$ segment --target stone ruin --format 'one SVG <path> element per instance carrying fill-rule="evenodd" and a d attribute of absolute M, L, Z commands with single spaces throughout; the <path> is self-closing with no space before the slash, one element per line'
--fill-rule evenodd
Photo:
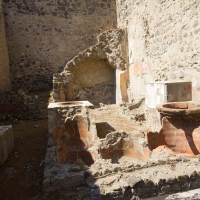
<path fill-rule="evenodd" d="M 140 199 L 194 189 L 200 187 L 200 172 L 198 168 L 200 147 L 199 142 L 200 109 L 198 104 L 191 102 L 192 96 L 192 86 L 190 81 L 168 82 L 153 82 L 146 84 L 146 97 L 135 102 L 129 101 L 130 95 L 128 91 L 129 83 L 129 73 L 126 69 L 126 60 L 124 55 L 126 43 L 126 31 L 119 29 L 115 29 L 103 33 L 99 36 L 97 44 L 81 52 L 65 65 L 64 71 L 53 75 L 53 89 L 51 102 L 48 107 L 49 137 L 47 151 L 45 159 L 45 167 L 43 185 L 45 195 L 58 191 L 72 191 L 81 195 L 80 199 Z M 133 124 L 131 132 L 111 130 L 101 135 L 98 132 L 94 114 L 94 109 L 109 109 L 112 113 L 113 104 L 119 104 L 119 116 L 125 114 Z M 4 148 L 0 164 L 2 164 L 14 147 L 11 126 L 10 132 L 0 136 L 0 142 L 7 144 Z M 134 126 L 139 123 L 140 128 Z"/>
<path fill-rule="evenodd" d="M 199 73 L 199 37 L 200 25 L 198 21 L 199 2 L 194 0 L 182 1 L 129 1 L 96 1 L 88 3 L 83 1 L 76 4 L 72 1 L 66 2 L 30 1 L 4 1 L 6 27 L 2 10 L 2 1 L 0 0 L 0 71 L 2 76 L 0 80 L 0 90 L 7 93 L 0 94 L 0 120 L 7 119 L 16 112 L 15 119 L 41 119 L 46 118 L 45 103 L 41 103 L 37 95 L 32 98 L 21 92 L 11 91 L 11 82 L 16 91 L 19 86 L 25 89 L 45 89 L 50 87 L 51 75 L 62 70 L 63 63 L 68 61 L 63 71 L 53 75 L 52 103 L 48 107 L 49 127 L 49 136 L 47 154 L 45 159 L 44 194 L 62 190 L 71 190 L 83 195 L 79 199 L 98 199 L 103 198 L 114 199 L 133 199 L 150 197 L 192 189 L 200 187 L 200 173 L 198 169 L 200 145 L 199 134 L 199 104 L 190 100 L 199 101 L 200 94 Z M 130 132 L 111 130 L 99 136 L 93 112 L 96 109 L 112 111 L 115 107 L 109 104 L 119 104 L 119 116 L 125 114 L 133 123 L 133 128 Z M 11 127 L 0 127 L 0 166 L 14 147 Z M 79 27 L 73 21 L 77 21 L 76 15 L 79 16 Z M 83 19 L 86 14 L 85 8 L 91 17 Z M 10 79 L 9 58 L 11 62 L 11 81 Z M 96 45 L 94 38 L 100 33 Z M 47 34 L 50 38 L 43 40 Z M 72 34 L 62 34 L 68 31 Z M 32 36 L 26 32 L 33 32 Z M 76 7 L 82 7 L 79 11 Z M 58 11 L 50 13 L 54 9 Z M 95 108 L 100 104 L 101 108 Z"/>
<path fill-rule="evenodd" d="M 78 101 L 90 99 L 91 103 L 97 105 L 100 103 L 108 104 L 106 103 L 118 103 L 122 101 L 122 99 L 127 99 L 126 85 L 128 84 L 125 75 L 128 72 L 125 72 L 127 59 L 125 55 L 127 50 L 126 47 L 127 40 L 126 31 L 119 29 L 115 29 L 113 30 L 107 31 L 99 35 L 97 44 L 88 48 L 87 50 L 82 51 L 71 60 L 67 63 L 64 69 L 61 73 L 57 73 L 53 75 L 53 84 L 52 101 L 55 102 L 71 101 L 78 100 Z"/>
<path fill-rule="evenodd" d="M 126 116 L 133 116 L 132 112 L 136 107 L 135 120 L 140 123 L 140 128 L 135 128 L 133 119 L 133 129 L 131 132 L 117 131 L 112 130 L 103 136 L 98 134 L 97 128 L 93 114 L 95 105 L 87 101 L 67 101 L 50 103 L 48 108 L 49 130 L 49 136 L 47 152 L 45 160 L 45 168 L 43 186 L 46 195 L 56 191 L 73 191 L 81 194 L 80 199 L 136 199 L 152 197 L 198 188 L 200 187 L 200 171 L 198 171 L 200 145 L 199 134 L 200 134 L 199 127 L 200 123 L 199 119 L 200 111 L 199 105 L 189 101 L 191 97 L 191 82 L 158 82 L 147 85 L 147 89 L 152 86 L 152 90 L 147 93 L 146 104 L 142 103 L 130 104 L 121 105 L 119 113 L 123 113 L 122 110 L 126 110 Z M 146 110 L 143 117 L 137 118 L 137 109 Z M 99 104 L 102 106 L 96 109 L 108 109 L 112 110 L 113 105 L 109 105 Z M 160 98 L 160 96 L 166 97 L 168 93 L 178 102 L 170 102 L 169 98 Z M 152 105 L 152 99 L 157 99 L 157 105 Z M 179 88 L 179 92 L 173 92 L 174 88 Z M 148 125 L 150 120 L 151 126 Z"/>
<path fill-rule="evenodd" d="M 192 83 L 188 81 L 167 81 L 146 83 L 146 96 L 133 102 L 129 92 L 130 72 L 126 68 L 126 50 L 127 40 L 126 31 L 119 29 L 115 29 L 99 35 L 97 44 L 81 52 L 66 64 L 64 71 L 53 75 L 53 90 L 51 94 L 51 102 L 48 107 L 49 135 L 48 146 L 45 161 L 45 168 L 43 186 L 46 195 L 53 192 L 70 190 L 82 194 L 81 199 L 137 199 L 158 196 L 193 189 L 200 187 L 200 173 L 197 169 L 200 149 L 199 142 L 200 109 L 198 104 L 192 102 Z M 132 122 L 131 131 L 117 131 L 111 127 L 110 131 L 99 133 L 94 115 L 96 110 L 108 110 L 112 113 L 115 108 L 114 104 L 120 105 L 117 115 L 125 115 Z M 102 119 L 103 124 L 107 122 Z"/>

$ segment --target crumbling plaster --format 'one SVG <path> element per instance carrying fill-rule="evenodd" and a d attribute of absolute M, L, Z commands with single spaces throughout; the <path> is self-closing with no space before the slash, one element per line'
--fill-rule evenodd
<path fill-rule="evenodd" d="M 139 1 L 121 0 L 117 0 L 117 20 L 118 28 L 127 28 L 129 55 L 129 71 L 130 79 L 129 100 L 137 100 L 145 96 L 145 83 L 153 81 L 163 81 L 167 80 L 174 81 L 184 80 L 193 82 L 193 101 L 199 101 L 200 93 L 200 85 L 199 81 L 200 67 L 200 55 L 199 38 L 200 27 L 199 20 L 200 2 L 193 0 L 183 1 L 179 0 L 175 1 L 169 0 L 145 0 Z"/>
<path fill-rule="evenodd" d="M 145 86 L 147 82 L 168 80 L 173 81 L 181 80 L 193 82 L 193 100 L 197 101 L 200 97 L 200 86 L 198 81 L 200 76 L 199 62 L 199 32 L 200 28 L 199 19 L 199 13 L 200 5 L 198 1 L 192 0 L 187 1 L 157 0 L 143 1 L 117 0 L 104 1 L 98 0 L 89 3 L 86 1 L 62 1 L 58 0 L 50 3 L 47 1 L 24 1 L 21 0 L 17 1 L 4 1 L 5 13 L 4 11 L 11 67 L 11 74 L 13 86 L 29 89 L 39 89 L 51 87 L 52 74 L 62 71 L 66 62 L 68 62 L 63 73 L 67 74 L 68 71 L 82 59 L 92 57 L 105 60 L 116 70 L 116 77 L 121 77 L 123 81 L 123 85 L 117 86 L 121 81 L 116 78 L 116 95 L 123 89 L 123 97 L 116 97 L 116 102 L 130 101 L 129 102 L 137 101 L 143 98 L 145 94 Z M 112 29 L 116 27 L 123 30 L 127 30 L 127 34 L 128 40 L 119 43 L 113 42 L 116 38 L 112 34 Z M 96 36 L 101 33 L 99 38 L 101 42 L 98 41 L 96 45 Z M 106 34 L 108 37 L 104 44 L 102 39 Z M 119 70 L 124 70 L 127 66 L 128 72 L 118 71 Z M 121 58 L 122 57 L 126 62 L 126 66 Z M 114 53 L 116 56 L 109 56 Z M 129 87 L 128 91 L 125 90 Z"/>
<path fill-rule="evenodd" d="M 91 61 L 98 62 L 99 67 L 93 68 L 93 70 L 99 70 L 92 73 L 88 78 L 88 84 L 92 79 L 95 84 L 105 82 L 102 80 L 106 78 L 106 83 L 110 83 L 110 78 L 115 79 L 111 81 L 116 81 L 113 84 L 115 88 L 115 102 L 119 103 L 123 101 L 123 99 L 127 99 L 126 89 L 128 84 L 128 80 L 120 74 L 126 73 L 127 53 L 127 43 L 126 30 L 118 29 L 114 29 L 103 33 L 98 36 L 98 41 L 96 45 L 92 46 L 85 50 L 80 52 L 70 61 L 66 65 L 63 71 L 59 74 L 54 74 L 53 89 L 53 98 L 55 102 L 63 101 L 68 100 L 85 100 L 87 99 L 78 99 L 72 94 L 75 88 L 73 82 L 78 82 L 77 71 L 78 67 L 86 67 L 85 72 L 89 71 L 90 66 L 86 66 L 81 63 Z M 113 76 L 112 72 L 107 73 L 109 70 L 110 72 L 112 68 L 114 70 L 115 76 Z M 106 67 L 111 68 L 106 70 Z M 97 72 L 97 77 L 94 76 Z M 86 78 L 88 74 L 85 73 Z M 94 65 L 91 62 L 90 65 Z M 104 87 L 102 85 L 102 90 Z M 76 77 L 76 80 L 73 78 Z M 121 86 L 125 86 L 122 88 Z"/>
<path fill-rule="evenodd" d="M 185 154 L 175 153 L 168 147 L 164 145 L 160 146 L 155 149 L 153 145 L 155 140 L 154 133 L 146 132 L 145 121 L 141 122 L 135 117 L 134 128 L 131 122 L 121 118 L 119 110 L 123 108 L 115 105 L 103 105 L 97 109 L 89 109 L 82 107 L 76 107 L 81 102 L 66 102 L 62 103 L 52 103 L 59 106 L 49 108 L 49 120 L 50 120 L 48 145 L 45 161 L 45 166 L 43 186 L 43 190 L 46 195 L 62 190 L 73 191 L 75 194 L 81 190 L 85 191 L 83 199 L 138 199 L 143 199 L 156 196 L 199 188 L 200 182 L 198 166 L 199 164 L 199 156 L 192 157 Z M 104 122 L 105 119 L 117 129 L 121 129 L 122 124 L 131 125 L 131 129 L 125 128 L 126 132 L 117 130 L 113 132 L 111 131 L 101 139 L 96 138 L 88 150 L 95 162 L 88 167 L 83 159 L 87 159 L 87 156 L 81 157 L 81 151 L 77 151 L 77 157 L 74 157 L 73 163 L 71 160 L 63 164 L 59 157 L 57 158 L 55 152 L 59 151 L 61 155 L 68 145 L 76 144 L 72 142 L 67 143 L 65 141 L 73 139 L 73 136 L 69 138 L 70 127 L 73 127 L 73 132 L 75 136 L 77 132 L 71 121 L 66 128 L 65 123 L 69 123 L 69 116 L 73 120 L 77 112 L 83 114 L 89 118 L 88 122 L 92 125 L 94 129 L 86 130 L 84 120 L 77 124 L 79 131 L 80 138 L 76 136 L 76 140 L 81 139 L 83 142 L 90 134 L 95 135 L 95 124 L 93 120 L 98 116 L 98 120 Z M 58 138 L 51 138 L 56 136 L 53 132 L 60 136 L 60 142 L 62 142 L 62 148 L 57 148 Z M 119 122 L 124 122 L 119 126 L 114 126 Z M 60 126 L 60 123 L 64 121 L 64 126 Z M 185 113 L 192 111 L 190 110 L 184 110 Z M 66 106 L 60 107 L 63 103 Z M 81 142 L 79 147 L 83 147 Z M 77 146 L 75 150 L 80 150 Z M 97 128 L 97 137 L 99 132 Z M 152 147 L 153 151 L 148 149 Z M 182 109 L 185 106 L 181 105 Z M 80 144 L 77 141 L 76 145 Z M 56 128 L 55 132 L 52 130 Z"/>

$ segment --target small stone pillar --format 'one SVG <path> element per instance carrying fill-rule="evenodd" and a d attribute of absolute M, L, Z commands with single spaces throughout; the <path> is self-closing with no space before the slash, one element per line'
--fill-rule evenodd
<path fill-rule="evenodd" d="M 53 96 L 54 102 L 64 102 L 65 100 L 64 88 L 63 87 L 62 76 L 59 74 L 54 74 L 53 77 Z"/>
<path fill-rule="evenodd" d="M 12 127 L 11 125 L 7 126 L 0 126 L 0 167 L 3 164 L 8 157 L 10 153 L 11 153 L 14 148 L 14 143 Z"/>

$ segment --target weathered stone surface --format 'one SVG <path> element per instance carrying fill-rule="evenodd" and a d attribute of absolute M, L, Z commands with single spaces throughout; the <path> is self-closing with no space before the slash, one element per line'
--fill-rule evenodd
<path fill-rule="evenodd" d="M 73 68 L 71 72 L 72 76 L 71 81 L 64 86 L 63 85 L 64 88 L 66 100 L 88 100 L 95 105 L 98 105 L 99 103 L 103 103 L 107 104 L 108 103 L 112 104 L 115 103 L 115 72 L 108 63 L 102 60 L 103 61 L 93 58 L 88 58 L 82 61 L 81 61 L 77 64 L 75 68 Z"/>
<path fill-rule="evenodd" d="M 59 179 L 59 183 L 55 181 L 63 189 L 77 191 L 77 187 L 86 187 L 89 189 L 90 197 L 93 196 L 100 199 L 131 199 L 136 197 L 141 198 L 145 198 L 187 190 L 198 187 L 199 183 L 199 158 L 196 156 L 189 158 L 182 154 L 176 154 L 169 148 L 165 146 L 160 146 L 154 149 L 148 160 L 142 160 L 129 156 L 123 155 L 117 159 L 110 158 L 106 159 L 103 158 L 100 151 L 98 151 L 98 147 L 108 147 L 113 144 L 113 148 L 118 148 L 121 140 L 131 140 L 140 145 L 134 146 L 138 149 L 146 147 L 145 136 L 144 132 L 137 130 L 130 133 L 120 132 L 115 132 L 106 136 L 107 143 L 105 142 L 105 138 L 95 141 L 93 146 L 88 149 L 91 152 L 96 152 L 96 161 L 91 165 L 87 167 L 83 161 L 75 164 L 68 163 L 62 164 L 57 162 L 54 145 L 51 137 L 48 143 L 47 159 L 45 159 L 45 164 L 47 169 L 44 176 L 48 180 Z M 56 108 L 61 118 L 66 119 L 66 115 L 70 114 L 72 122 L 74 114 L 76 117 L 76 109 L 60 108 Z M 70 132 L 68 123 L 66 131 L 61 131 L 67 136 L 66 132 Z M 111 105 L 105 105 L 99 109 L 108 109 Z M 128 145 L 123 145 L 122 149 L 128 147 Z M 50 188 L 53 186 L 54 182 L 52 181 Z M 88 142 L 81 147 L 87 146 Z M 78 107 L 80 113 L 82 113 L 81 109 Z M 61 123 L 61 121 L 57 121 L 58 124 Z M 75 126 L 78 125 L 76 121 Z M 85 113 L 88 111 L 87 108 Z"/>
<path fill-rule="evenodd" d="M 198 173 L 195 171 L 191 174 L 190 173 L 189 179 L 192 180 L 198 179 L 200 177 Z"/>
<path fill-rule="evenodd" d="M 177 180 L 180 182 L 184 182 L 188 180 L 188 176 L 185 175 L 181 176 L 181 175 L 177 177 Z"/>
<path fill-rule="evenodd" d="M 181 188 L 178 184 L 174 184 L 172 188 L 173 188 L 174 191 L 180 191 L 181 189 Z"/>
<path fill-rule="evenodd" d="M 96 187 L 95 183 L 97 179 L 91 176 L 86 179 L 86 183 L 89 187 L 94 188 Z"/>
<path fill-rule="evenodd" d="M 61 184 L 62 188 L 71 188 L 76 187 L 82 185 L 83 178 L 84 180 L 83 173 L 81 172 L 75 172 L 77 173 L 72 173 L 68 175 L 69 176 L 63 178 L 62 180 L 61 178 Z"/>
<path fill-rule="evenodd" d="M 191 190 L 187 192 L 183 192 L 170 195 L 164 199 L 169 200 L 185 200 L 200 199 L 200 190 L 198 189 L 194 190 Z"/>
<path fill-rule="evenodd" d="M 145 96 L 145 89 L 146 83 L 153 81 L 172 81 L 170 80 L 179 81 L 193 81 L 193 98 L 195 101 L 199 101 L 200 92 L 199 87 L 199 74 L 198 67 L 200 64 L 199 55 L 200 57 L 200 49 L 198 45 L 200 28 L 198 12 L 200 8 L 199 2 L 194 0 L 189 0 L 186 2 L 179 0 L 175 1 L 163 0 L 162 1 L 146 0 L 142 1 L 138 0 L 134 1 L 126 0 L 123 1 L 117 0 L 117 16 L 118 28 L 127 28 L 129 55 L 129 61 L 130 93 L 131 98 L 137 100 Z"/>
<path fill-rule="evenodd" d="M 0 166 L 2 165 L 14 148 L 14 142 L 13 135 L 12 126 L 0 126 Z"/>
<path fill-rule="evenodd" d="M 143 180 L 139 178 L 134 176 L 132 176 L 130 177 L 129 178 L 127 182 L 130 187 L 133 187 L 137 184 Z"/>
<path fill-rule="evenodd" d="M 165 194 L 167 194 L 170 190 L 170 185 L 165 185 L 167 186 L 163 186 L 161 189 L 161 192 Z"/>
<path fill-rule="evenodd" d="M 151 191 L 150 188 L 139 188 L 137 189 L 137 193 L 140 197 L 144 197 L 142 198 L 148 197 L 148 195 L 150 192 Z"/>
<path fill-rule="evenodd" d="M 37 1 L 28 1 L 20 0 L 18 1 L 4 1 L 5 11 L 5 16 L 6 28 L 10 58 L 13 88 L 43 89 L 51 87 L 52 75 L 54 73 L 60 72 L 63 68 L 64 64 L 81 51 L 96 43 L 96 36 L 106 30 L 116 28 L 116 7 L 115 0 L 108 1 L 98 0 L 91 2 L 85 0 L 71 1 L 57 1 L 49 2 L 49 0 Z"/>
<path fill-rule="evenodd" d="M 52 186 L 47 189 L 44 189 L 43 191 L 48 194 L 49 193 L 51 193 L 61 190 L 61 186 Z"/>
<path fill-rule="evenodd" d="M 49 98 L 49 91 L 36 92 L 38 93 L 35 96 L 35 92 L 30 93 L 26 93 L 22 90 L 18 90 L 16 91 L 12 90 L 9 92 L 0 92 L 0 122 L 9 121 L 16 121 L 26 119 L 43 119 L 47 118 L 47 102 Z"/>
<path fill-rule="evenodd" d="M 59 102 L 64 94 L 65 100 L 88 100 L 97 106 L 100 103 L 108 103 L 110 104 L 118 102 L 119 95 L 122 102 L 122 98 L 127 101 L 127 89 L 126 84 L 127 80 L 124 79 L 124 75 L 125 74 L 121 73 L 118 81 L 118 71 L 115 72 L 116 69 L 121 71 L 125 69 L 127 60 L 126 55 L 126 32 L 121 29 L 115 29 L 103 33 L 98 36 L 98 41 L 96 45 L 92 46 L 85 50 L 80 52 L 70 61 L 66 65 L 63 72 L 59 75 L 55 73 L 53 82 L 54 86 L 53 93 L 53 97 L 55 102 Z"/>
<path fill-rule="evenodd" d="M 197 180 L 191 183 L 191 189 L 196 189 L 200 187 L 200 180 L 198 178 Z"/>
<path fill-rule="evenodd" d="M 121 157 L 124 156 L 128 156 L 143 160 L 147 160 L 150 157 L 151 151 L 147 148 L 145 146 L 142 142 L 142 140 L 140 141 L 135 140 L 130 136 L 126 133 L 120 132 L 122 133 L 117 132 L 113 132 L 108 134 L 100 147 L 100 153 L 103 159 L 111 159 L 114 161 L 113 162 L 117 160 Z"/>
<path fill-rule="evenodd" d="M 73 101 L 75 102 L 70 102 L 50 103 L 48 107 L 48 112 L 49 132 L 52 136 L 55 142 L 55 146 L 58 159 L 60 163 L 76 163 L 82 165 L 90 165 L 94 163 L 95 157 L 95 149 L 91 148 L 93 144 L 97 138 L 96 125 L 95 127 L 94 119 L 90 111 L 93 106 L 90 102 L 86 101 Z M 76 165 L 74 169 L 70 168 L 69 171 L 76 171 L 81 169 L 79 165 L 78 169 Z"/>
<path fill-rule="evenodd" d="M 46 179 L 43 180 L 43 189 L 46 189 L 50 187 L 50 180 L 46 178 Z"/>
<path fill-rule="evenodd" d="M 96 127 L 95 125 L 93 116 L 91 114 L 90 109 L 93 108 L 93 104 L 87 101 L 78 101 L 74 102 L 70 101 L 69 102 L 51 103 L 48 106 L 48 120 L 49 126 L 48 124 L 49 133 L 52 134 L 57 126 L 59 125 L 63 125 L 67 117 L 73 118 L 72 117 L 76 114 L 81 114 L 86 115 L 90 118 L 92 125 L 88 127 L 94 131 L 96 131 Z"/>
<path fill-rule="evenodd" d="M 139 102 L 128 104 L 129 111 L 130 110 L 131 110 L 139 107 L 144 100 L 145 99 L 141 99 Z"/>

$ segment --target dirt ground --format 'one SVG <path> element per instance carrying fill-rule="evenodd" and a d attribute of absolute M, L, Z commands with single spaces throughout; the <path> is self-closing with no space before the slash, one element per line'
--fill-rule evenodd
<path fill-rule="evenodd" d="M 46 151 L 47 137 L 48 132 L 47 125 L 47 120 L 31 121 L 23 121 L 20 123 L 11 124 L 13 125 L 14 142 L 15 146 L 13 151 L 4 164 L 0 168 L 0 200 L 9 200 L 14 199 L 19 200 L 38 199 L 36 200 L 49 199 L 62 199 L 62 195 L 57 194 L 46 197 L 43 196 L 43 191 L 42 185 L 44 169 L 43 167 L 43 163 Z"/>

